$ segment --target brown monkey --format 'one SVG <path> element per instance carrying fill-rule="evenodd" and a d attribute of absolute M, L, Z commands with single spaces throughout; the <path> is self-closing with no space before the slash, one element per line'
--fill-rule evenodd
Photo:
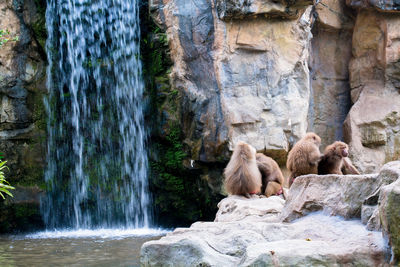
<path fill-rule="evenodd" d="M 318 163 L 321 159 L 322 155 L 319 150 L 319 147 L 321 143 L 321 138 L 314 133 L 310 132 L 297 142 L 289 153 L 286 166 L 290 172 L 289 183 L 289 187 L 291 186 L 295 178 L 301 175 L 312 174 L 318 174 Z"/>
<path fill-rule="evenodd" d="M 238 142 L 235 147 L 232 155 L 230 160 L 227 165 L 224 172 L 225 180 L 225 187 L 228 193 L 232 195 L 241 195 L 249 197 L 249 194 L 256 194 L 260 192 L 261 184 L 261 174 L 257 166 L 256 159 L 256 152 L 255 148 L 244 142 Z"/>
<path fill-rule="evenodd" d="M 262 182 L 261 193 L 269 197 L 273 195 L 279 195 L 284 193 L 283 188 L 284 181 L 284 177 L 276 161 L 269 157 L 261 153 L 257 153 L 256 158 L 257 164 L 262 176 Z"/>
<path fill-rule="evenodd" d="M 356 168 L 352 165 L 351 160 L 347 158 L 348 154 L 348 145 L 343 142 L 337 141 L 332 144 L 327 146 L 325 149 L 323 157 L 319 163 L 318 168 L 318 174 L 324 175 L 325 174 L 360 174 Z"/>

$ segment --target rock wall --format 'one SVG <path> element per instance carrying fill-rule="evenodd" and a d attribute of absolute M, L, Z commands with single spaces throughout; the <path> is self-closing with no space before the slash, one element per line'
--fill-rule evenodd
<path fill-rule="evenodd" d="M 240 140 L 250 143 L 259 151 L 274 157 L 283 166 L 288 150 L 307 131 L 314 131 L 322 137 L 322 148 L 338 139 L 349 142 L 353 161 L 362 172 L 369 173 L 375 172 L 386 162 L 400 158 L 400 145 L 399 119 L 400 75 L 398 35 L 399 22 L 397 1 L 350 1 L 326 0 L 316 1 L 275 1 L 261 0 L 241 1 L 219 0 L 208 1 L 152 0 L 149 4 L 152 17 L 166 32 L 174 64 L 171 73 L 171 86 L 182 93 L 180 117 L 186 143 L 191 150 L 188 157 L 199 162 L 227 161 L 234 143 Z"/>
<path fill-rule="evenodd" d="M 229 157 L 229 151 L 235 142 L 242 140 L 250 143 L 256 147 L 258 151 L 264 151 L 274 156 L 283 163 L 290 145 L 306 132 L 310 93 L 308 64 L 311 33 L 310 1 L 298 1 L 295 6 L 288 5 L 283 1 L 248 1 L 244 2 L 220 1 L 164 1 L 152 0 L 150 4 L 150 9 L 156 21 L 167 33 L 174 65 L 171 74 L 172 86 L 182 92 L 181 109 L 181 119 L 186 142 L 191 148 L 190 158 L 196 161 L 207 162 L 226 161 Z"/>
<path fill-rule="evenodd" d="M 46 92 L 46 58 L 45 51 L 43 46 L 46 38 L 44 15 L 45 9 L 45 1 L 23 0 L 14 1 L 10 0 L 0 1 L 0 29 L 10 31 L 6 38 L 14 39 L 17 37 L 18 41 L 11 40 L 0 47 L 0 151 L 3 155 L 9 169 L 5 174 L 8 181 L 18 189 L 12 191 L 14 198 L 7 198 L 7 201 L 0 203 L 1 214 L 0 219 L 0 232 L 25 228 L 34 222 L 28 218 L 31 217 L 40 224 L 39 205 L 39 198 L 40 190 L 38 186 L 44 183 L 43 171 L 45 162 L 46 146 L 46 116 L 43 104 L 43 96 Z M 25 211 L 30 210 L 25 215 L 21 208 Z M 21 223 L 21 216 L 26 216 Z M 13 205 L 18 203 L 21 207 Z"/>
<path fill-rule="evenodd" d="M 310 66 L 311 98 L 310 105 L 308 130 L 318 133 L 322 140 L 321 149 L 337 140 L 343 140 L 343 123 L 348 113 L 351 106 L 349 79 L 349 63 L 351 58 L 352 46 L 352 36 L 354 25 L 354 11 L 347 7 L 344 1 L 330 0 L 322 0 L 315 6 L 314 15 L 316 19 L 312 31 L 313 37 L 311 41 L 310 60 Z"/>
<path fill-rule="evenodd" d="M 350 144 L 350 152 L 353 156 L 354 163 L 362 172 L 376 172 L 383 163 L 400 158 L 400 35 L 400 13 L 398 13 L 398 5 L 396 1 L 385 1 L 365 3 L 367 1 L 348 1 L 351 6 L 358 8 L 356 21 L 354 27 L 352 57 L 349 68 L 350 74 L 350 83 L 352 100 L 354 104 L 345 122 L 345 140 Z"/>

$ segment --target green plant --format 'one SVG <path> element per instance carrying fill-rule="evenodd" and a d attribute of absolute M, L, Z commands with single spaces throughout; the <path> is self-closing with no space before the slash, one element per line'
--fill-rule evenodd
<path fill-rule="evenodd" d="M 5 164 L 8 162 L 6 161 L 2 161 L 0 158 L 0 194 L 3 199 L 5 199 L 5 196 L 2 194 L 4 193 L 12 197 L 14 196 L 8 191 L 16 188 L 10 186 L 8 182 L 6 180 L 4 174 L 4 169 L 8 168 Z"/>
<path fill-rule="evenodd" d="M 12 36 L 9 30 L 7 28 L 6 30 L 0 29 L 0 47 L 10 41 L 17 41 L 19 40 L 19 36 Z"/>

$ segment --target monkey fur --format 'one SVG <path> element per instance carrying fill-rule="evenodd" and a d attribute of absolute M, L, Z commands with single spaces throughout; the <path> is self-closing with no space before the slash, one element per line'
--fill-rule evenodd
<path fill-rule="evenodd" d="M 289 183 L 289 187 L 291 186 L 295 178 L 302 175 L 311 174 L 318 174 L 318 163 L 321 159 L 322 155 L 319 150 L 319 147 L 321 143 L 321 138 L 316 134 L 312 132 L 309 132 L 301 139 L 295 144 L 291 150 L 288 155 L 286 166 L 290 172 Z"/>
<path fill-rule="evenodd" d="M 284 177 L 276 161 L 269 157 L 261 153 L 257 153 L 256 158 L 257 164 L 262 176 L 262 182 L 261 193 L 268 197 L 273 195 L 277 195 L 284 194 L 283 186 L 284 184 Z M 285 194 L 283 198 L 286 198 Z"/>
<path fill-rule="evenodd" d="M 324 151 L 324 155 L 318 165 L 318 174 L 324 175 L 327 174 L 340 174 L 338 175 L 347 174 L 360 174 L 356 168 L 352 164 L 348 156 L 348 145 L 343 142 L 337 141 L 332 144 L 327 146 Z"/>
<path fill-rule="evenodd" d="M 235 147 L 232 155 L 224 171 L 225 181 L 225 187 L 227 192 L 232 195 L 242 195 L 247 197 L 251 194 L 259 193 L 262 185 L 261 178 L 261 174 L 257 166 L 256 157 L 256 152 L 255 148 L 248 144 L 244 142 L 238 142 Z"/>

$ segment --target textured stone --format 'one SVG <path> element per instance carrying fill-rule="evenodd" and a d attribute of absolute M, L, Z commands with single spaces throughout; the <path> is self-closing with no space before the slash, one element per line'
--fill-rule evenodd
<path fill-rule="evenodd" d="M 306 133 L 310 89 L 307 63 L 310 35 L 310 8 L 306 9 L 309 1 L 298 2 L 295 7 L 303 11 L 293 20 L 269 19 L 264 16 L 246 16 L 245 20 L 232 19 L 228 22 L 220 20 L 217 13 L 222 14 L 221 8 L 232 10 L 243 5 L 262 7 L 256 3 L 263 3 L 264 7 L 271 3 L 267 1 L 240 2 L 218 1 L 217 5 L 204 0 L 193 3 L 189 1 L 175 0 L 166 2 L 153 0 L 149 4 L 151 13 L 156 22 L 166 31 L 174 64 L 170 75 L 173 88 L 177 89 L 181 93 L 179 118 L 185 137 L 185 144 L 192 148 L 191 153 L 188 157 L 199 162 L 214 162 L 228 159 L 230 155 L 229 151 L 238 140 L 248 142 L 258 150 L 274 156 L 277 161 L 284 163 L 289 146 Z M 237 9 L 242 15 L 247 14 L 245 9 Z M 292 5 L 292 0 L 285 5 Z"/>
<path fill-rule="evenodd" d="M 400 263 L 400 211 L 400 175 L 399 179 L 395 182 L 389 185 L 382 187 L 380 196 L 379 201 L 379 208 L 380 220 L 382 225 L 384 236 L 388 238 L 392 251 L 392 264 L 396 265 Z"/>
<path fill-rule="evenodd" d="M 300 176 L 296 178 L 290 189 L 286 204 L 281 214 L 281 219 L 289 222 L 313 212 L 318 211 L 323 211 L 328 214 L 341 216 L 345 218 L 361 218 L 361 207 L 365 199 L 379 188 L 379 181 L 376 174 L 373 175 L 347 175 L 343 176 L 335 175 L 310 175 Z"/>
<path fill-rule="evenodd" d="M 369 173 L 378 171 L 383 164 L 390 161 L 399 159 L 400 151 L 400 101 L 399 80 L 397 74 L 400 70 L 398 62 L 400 58 L 400 34 L 398 30 L 400 26 L 400 14 L 379 13 L 362 9 L 357 16 L 353 37 L 353 57 L 350 63 L 350 83 L 352 99 L 355 103 L 347 116 L 344 126 L 344 133 L 345 141 L 350 145 L 350 154 L 355 165 L 361 172 Z"/>
<path fill-rule="evenodd" d="M 313 0 L 288 1 L 284 0 L 238 0 L 217 0 L 217 7 L 219 18 L 223 20 L 234 19 L 242 19 L 247 16 L 253 16 L 262 15 L 266 17 L 292 18 L 297 18 L 304 10 L 305 6 L 313 4 Z"/>
<path fill-rule="evenodd" d="M 290 224 L 257 222 L 199 222 L 186 229 L 179 228 L 159 240 L 146 242 L 141 248 L 141 265 L 146 266 L 272 266 L 276 265 L 283 266 L 311 266 L 323 264 L 328 266 L 344 264 L 350 262 L 355 265 L 368 266 L 384 265 L 387 252 L 381 233 L 367 231 L 358 221 L 344 221 L 338 218 L 315 214 L 306 217 Z"/>
<path fill-rule="evenodd" d="M 338 265 L 381 266 L 389 266 L 389 260 L 395 267 L 399 262 L 400 230 L 399 226 L 400 184 L 400 161 L 395 161 L 384 165 L 380 173 L 372 175 L 310 175 L 297 177 L 289 192 L 289 196 L 281 214 L 277 213 L 282 200 L 277 197 L 265 198 L 253 197 L 248 199 L 237 196 L 231 196 L 221 201 L 215 222 L 197 222 L 189 228 L 179 228 L 159 240 L 145 243 L 141 251 L 141 265 L 146 266 L 222 266 L 334 266 Z M 369 229 L 375 231 L 368 231 L 359 220 L 360 216 Z M 278 216 L 287 222 L 278 221 Z M 331 215 L 340 215 L 341 217 L 328 216 L 327 213 Z M 383 229 L 385 237 L 378 230 Z M 347 222 L 343 217 L 352 219 Z M 388 239 L 390 247 L 385 243 Z M 304 217 L 293 221 L 300 216 Z"/>
<path fill-rule="evenodd" d="M 251 198 L 247 198 L 240 196 L 231 196 L 223 199 L 218 205 L 219 210 L 216 215 L 215 222 L 243 221 L 246 220 L 257 221 L 278 222 L 279 218 L 278 217 L 284 206 L 285 201 L 280 197 L 276 196 L 272 196 L 268 198 L 255 196 Z"/>
<path fill-rule="evenodd" d="M 322 139 L 322 148 L 338 140 L 343 140 L 343 123 L 351 106 L 349 79 L 349 62 L 351 58 L 352 44 L 351 45 L 352 31 L 354 23 L 351 12 L 345 5 L 343 1 L 318 1 L 315 7 L 315 13 L 317 17 L 313 27 L 310 54 L 310 74 L 312 97 L 310 101 L 308 131 L 316 132 Z"/>
<path fill-rule="evenodd" d="M 256 209 L 241 205 L 229 212 L 233 221 L 217 222 L 197 222 L 189 228 L 179 228 L 159 240 L 147 242 L 141 248 L 141 265 L 146 266 L 305 266 L 324 265 L 331 266 L 349 263 L 362 266 L 368 266 L 385 265 L 388 256 L 388 252 L 380 232 L 370 232 L 358 221 L 345 221 L 337 217 L 330 217 L 319 213 L 310 215 L 291 223 L 273 223 L 257 218 L 263 208 L 266 214 L 270 206 L 260 206 Z M 260 203 L 258 197 L 246 200 Z M 227 202 L 238 201 L 231 197 Z M 243 216 L 250 217 L 243 220 Z"/>
<path fill-rule="evenodd" d="M 317 20 L 322 26 L 327 28 L 331 30 L 341 30 L 345 29 L 352 30 L 354 22 L 350 15 L 351 14 L 350 10 L 346 7 L 345 2 L 340 0 L 319 0 L 315 5 L 315 11 L 317 14 Z"/>
<path fill-rule="evenodd" d="M 43 95 L 46 91 L 46 57 L 43 49 L 38 41 L 41 37 L 35 35 L 35 30 L 38 26 L 39 21 L 44 21 L 44 14 L 38 14 L 37 4 L 43 4 L 45 1 L 25 0 L 2 0 L 0 4 L 0 29 L 8 30 L 10 38 L 18 37 L 18 41 L 10 41 L 0 47 L 0 151 L 7 161 L 7 165 L 11 171 L 6 173 L 7 181 L 18 188 L 12 191 L 14 199 L 0 203 L 0 209 L 6 216 L 0 216 L 0 225 L 9 225 L 8 229 L 0 229 L 1 232 L 30 228 L 27 224 L 43 227 L 39 211 L 39 198 L 41 191 L 37 186 L 44 182 L 43 172 L 44 168 L 46 151 L 45 113 L 43 103 Z M 21 210 L 29 211 L 29 214 L 24 215 L 21 222 Z"/>
<path fill-rule="evenodd" d="M 400 11 L 400 1 L 398 0 L 346 0 L 347 4 L 354 8 L 363 9 L 375 9 L 379 11 L 386 12 L 396 12 Z"/>

